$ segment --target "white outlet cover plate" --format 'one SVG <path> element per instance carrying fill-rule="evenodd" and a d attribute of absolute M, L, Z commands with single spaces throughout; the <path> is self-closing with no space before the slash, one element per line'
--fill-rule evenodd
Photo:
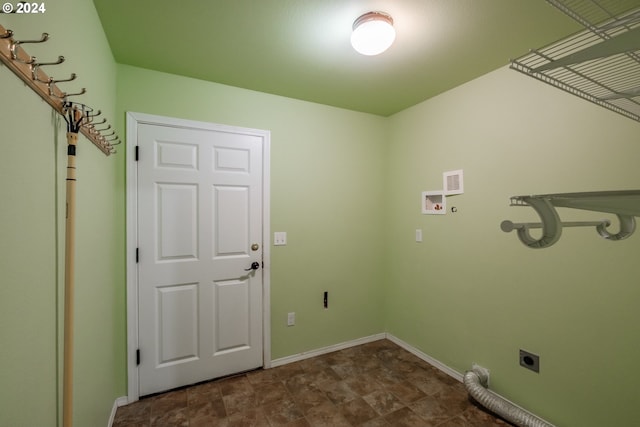
<path fill-rule="evenodd" d="M 287 233 L 285 232 L 274 232 L 274 246 L 282 245 L 286 245 L 287 243 Z"/>

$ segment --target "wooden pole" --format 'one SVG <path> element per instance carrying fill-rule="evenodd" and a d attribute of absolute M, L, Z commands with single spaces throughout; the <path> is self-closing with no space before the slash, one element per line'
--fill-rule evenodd
<path fill-rule="evenodd" d="M 68 152 L 67 176 L 66 181 L 66 218 L 65 241 L 65 284 L 64 307 L 64 355 L 63 370 L 64 374 L 63 383 L 63 427 L 72 427 L 73 423 L 73 368 L 74 326 L 74 288 L 75 276 L 74 272 L 75 246 L 75 216 L 76 194 L 76 152 L 78 133 L 67 132 Z"/>

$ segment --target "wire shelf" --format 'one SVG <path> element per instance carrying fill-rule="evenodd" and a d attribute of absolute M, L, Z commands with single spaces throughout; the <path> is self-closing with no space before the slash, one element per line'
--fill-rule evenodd
<path fill-rule="evenodd" d="M 556 207 L 562 207 L 601 212 L 622 215 L 628 215 L 640 217 L 640 190 L 621 190 L 619 191 L 605 191 L 549 194 L 520 196 L 514 196 L 510 198 L 510 206 L 529 206 L 525 200 L 534 198 L 548 200 L 550 204 Z"/>
<path fill-rule="evenodd" d="M 510 68 L 520 72 L 632 119 L 640 122 L 640 0 L 548 0 L 546 1 L 581 24 L 585 29 L 573 35 L 542 48 L 531 50 L 528 54 L 511 61 Z"/>

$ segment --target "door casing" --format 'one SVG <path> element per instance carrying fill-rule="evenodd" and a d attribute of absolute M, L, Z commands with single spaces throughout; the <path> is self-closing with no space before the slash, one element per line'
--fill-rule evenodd
<path fill-rule="evenodd" d="M 263 175 L 262 179 L 263 189 L 262 219 L 263 223 L 263 304 L 262 308 L 263 326 L 263 354 L 264 368 L 271 368 L 270 313 L 270 209 L 270 132 L 263 130 L 241 128 L 223 125 L 168 117 L 135 112 L 126 112 L 127 145 L 126 150 L 126 266 L 127 323 L 127 377 L 128 381 L 127 396 L 128 403 L 139 401 L 139 382 L 136 352 L 138 348 L 138 280 L 136 256 L 138 229 L 137 222 L 138 218 L 137 203 L 138 199 L 137 164 L 135 158 L 139 124 L 150 124 L 166 126 L 222 131 L 252 133 L 263 137 Z"/>

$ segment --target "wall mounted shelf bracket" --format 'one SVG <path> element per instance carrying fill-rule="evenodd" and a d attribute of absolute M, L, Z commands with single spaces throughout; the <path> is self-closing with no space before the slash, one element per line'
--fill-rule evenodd
<path fill-rule="evenodd" d="M 516 223 L 506 220 L 501 223 L 501 231 L 508 232 L 516 230 L 518 237 L 522 243 L 531 248 L 545 248 L 553 245 L 560 239 L 563 227 L 578 227 L 593 226 L 601 237 L 614 241 L 626 239 L 634 233 L 636 225 L 635 217 L 640 215 L 640 190 L 630 190 L 626 191 L 617 191 L 566 193 L 539 195 L 517 196 L 511 197 L 511 206 L 528 206 L 533 208 L 541 219 L 541 223 Z M 602 212 L 616 215 L 620 224 L 618 233 L 613 233 L 607 230 L 612 221 L 605 219 L 597 221 L 562 222 L 555 207 L 561 207 Z M 542 237 L 536 238 L 531 236 L 530 229 L 542 229 Z"/>

